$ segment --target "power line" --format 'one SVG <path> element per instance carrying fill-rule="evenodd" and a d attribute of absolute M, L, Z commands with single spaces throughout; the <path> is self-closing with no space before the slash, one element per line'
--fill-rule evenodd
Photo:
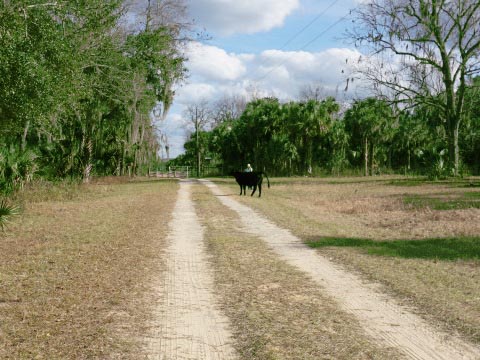
<path fill-rule="evenodd" d="M 286 41 L 278 50 L 282 50 L 290 43 L 306 30 L 308 28 L 321 17 L 332 7 L 340 0 L 335 0 L 331 3 L 313 19 L 306 25 Z M 268 73 L 262 77 L 253 81 L 257 81 L 261 80 L 269 74 L 270 72 Z M 274 70 L 279 66 L 283 65 L 285 63 L 283 63 L 271 70 Z M 260 63 L 257 68 L 263 65 L 262 64 L 262 63 Z M 257 74 L 258 70 L 254 72 Z"/>
<path fill-rule="evenodd" d="M 349 17 L 350 14 L 346 15 L 345 15 L 319 34 L 301 48 L 299 49 L 302 50 L 303 50 L 318 39 L 326 33 L 332 28 Z"/>
<path fill-rule="evenodd" d="M 317 40 L 335 26 L 341 22 L 348 18 L 349 14 L 345 15 L 332 24 L 299 49 L 295 51 L 303 50 Z M 259 78 L 253 81 L 258 81 L 262 80 L 272 73 L 272 72 L 280 67 L 285 64 L 288 60 L 288 59 L 278 64 L 271 69 L 265 74 Z"/>
<path fill-rule="evenodd" d="M 290 38 L 285 43 L 279 50 L 280 50 L 284 49 L 287 45 L 295 39 L 301 34 L 315 22 L 321 17 L 332 7 L 340 0 L 334 0 L 330 5 L 319 14 L 305 26 Z"/>

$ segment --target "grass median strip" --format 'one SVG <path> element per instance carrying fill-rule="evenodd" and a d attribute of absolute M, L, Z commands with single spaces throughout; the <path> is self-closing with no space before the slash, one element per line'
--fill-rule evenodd
<path fill-rule="evenodd" d="M 242 231 L 238 226 L 239 220 L 236 214 L 222 205 L 205 186 L 198 185 L 193 188 L 193 197 L 197 212 L 205 229 L 205 237 L 212 266 L 215 270 L 215 286 L 224 310 L 231 320 L 237 350 L 243 359 L 366 359 L 400 358 L 393 350 L 379 349 L 365 337 L 356 321 L 346 314 L 340 311 L 332 300 L 323 294 L 320 288 L 304 274 L 281 260 L 259 239 Z"/>
<path fill-rule="evenodd" d="M 0 359 L 65 359 L 110 358 L 137 359 L 141 348 L 140 339 L 150 313 L 150 280 L 161 274 L 163 265 L 162 252 L 170 214 L 175 202 L 177 183 L 165 181 L 91 185 L 73 195 L 65 191 L 65 196 L 55 194 L 53 201 L 43 198 L 32 203 L 25 199 L 25 213 L 14 220 L 5 233 L 0 234 L 0 330 Z"/>

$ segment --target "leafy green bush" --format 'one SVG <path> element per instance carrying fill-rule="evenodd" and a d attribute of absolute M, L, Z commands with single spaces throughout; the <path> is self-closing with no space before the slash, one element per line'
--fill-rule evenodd
<path fill-rule="evenodd" d="M 14 146 L 10 146 L 9 148 L 0 149 L 0 193 L 9 194 L 18 189 L 23 187 L 26 184 L 32 181 L 38 167 L 36 162 L 37 156 L 33 151 L 29 150 L 22 151 L 18 148 Z"/>

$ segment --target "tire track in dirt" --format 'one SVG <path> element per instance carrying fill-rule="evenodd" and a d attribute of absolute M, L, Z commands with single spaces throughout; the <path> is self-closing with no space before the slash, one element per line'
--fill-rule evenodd
<path fill-rule="evenodd" d="M 261 237 L 278 254 L 285 260 L 310 275 L 312 279 L 321 285 L 329 295 L 337 301 L 342 309 L 356 316 L 366 333 L 373 339 L 381 344 L 398 348 L 409 358 L 416 359 L 450 360 L 459 359 L 480 359 L 480 349 L 449 334 L 438 331 L 429 326 L 424 320 L 410 312 L 407 308 L 396 303 L 394 299 L 380 292 L 377 284 L 364 282 L 359 277 L 344 270 L 305 245 L 288 231 L 279 227 L 272 223 L 252 209 L 227 196 L 214 183 L 207 181 L 203 181 L 225 206 L 237 212 L 241 219 L 244 230 Z"/>
<path fill-rule="evenodd" d="M 237 357 L 231 345 L 231 335 L 228 329 L 228 319 L 219 312 L 213 293 L 213 274 L 207 263 L 203 240 L 203 230 L 197 218 L 190 193 L 191 182 L 187 181 L 181 181 L 176 204 L 173 213 L 173 217 L 169 225 L 170 230 L 168 238 L 169 245 L 166 253 L 167 261 L 167 268 L 164 282 L 158 285 L 158 295 L 162 300 L 158 307 L 152 325 L 153 332 L 146 337 L 148 359 L 170 360 L 175 359 L 202 359 L 223 360 L 236 359 Z"/>

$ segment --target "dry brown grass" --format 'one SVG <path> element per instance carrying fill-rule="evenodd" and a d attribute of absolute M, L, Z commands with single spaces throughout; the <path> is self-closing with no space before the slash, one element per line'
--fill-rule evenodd
<path fill-rule="evenodd" d="M 140 339 L 150 312 L 151 278 L 162 273 L 164 239 L 176 195 L 177 183 L 168 181 L 139 183 L 90 185 L 70 195 L 66 189 L 52 197 L 56 200 L 39 201 L 46 195 L 35 196 L 32 192 L 34 203 L 24 198 L 24 212 L 6 232 L 0 235 L 0 359 L 109 359 L 114 358 L 137 359 L 141 348 Z"/>
<path fill-rule="evenodd" d="M 307 241 L 317 240 L 323 237 L 372 239 L 372 240 L 417 239 L 448 237 L 478 236 L 480 232 L 480 209 L 442 210 L 433 210 L 427 207 L 417 209 L 404 204 L 403 198 L 410 195 L 457 197 L 468 191 L 480 192 L 478 187 L 469 188 L 445 183 L 410 186 L 390 185 L 392 178 L 298 179 L 272 179 L 272 188 L 265 191 L 261 199 L 248 197 L 236 197 L 242 202 L 256 209 L 275 222 L 292 230 L 294 234 Z M 368 255 L 359 249 L 331 247 L 318 249 L 321 253 L 370 279 L 383 283 L 387 291 L 413 307 L 420 314 L 438 326 L 457 332 L 475 342 L 480 344 L 480 264 L 477 260 L 459 261 L 443 261 L 436 259 L 410 259 Z M 231 181 L 220 180 L 216 182 L 229 187 L 232 194 L 237 193 L 238 186 Z"/>
<path fill-rule="evenodd" d="M 206 228 L 205 235 L 212 265 L 215 270 L 215 286 L 224 310 L 231 320 L 237 349 L 242 359 L 370 359 L 401 358 L 394 350 L 380 349 L 371 343 L 363 334 L 358 323 L 351 316 L 340 311 L 334 301 L 323 294 L 320 288 L 304 274 L 277 257 L 260 239 L 245 233 L 238 227 L 239 221 L 237 214 L 221 205 L 205 186 L 194 186 L 193 193 L 196 210 Z"/>

